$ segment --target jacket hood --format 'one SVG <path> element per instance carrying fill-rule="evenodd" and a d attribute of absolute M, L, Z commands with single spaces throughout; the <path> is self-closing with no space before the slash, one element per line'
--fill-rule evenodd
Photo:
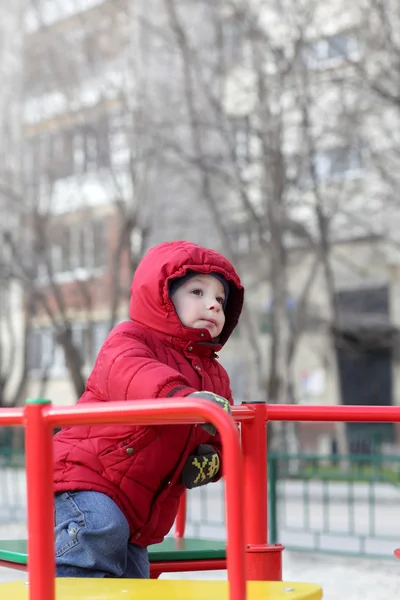
<path fill-rule="evenodd" d="M 174 241 L 160 244 L 150 249 L 139 264 L 133 278 L 131 287 L 130 316 L 132 320 L 159 332 L 186 342 L 212 342 L 211 335 L 207 329 L 197 329 L 186 327 L 180 322 L 169 296 L 169 281 L 175 278 L 184 276 L 189 269 L 206 274 L 213 272 L 219 273 L 229 282 L 230 290 L 225 312 L 225 324 L 218 340 L 219 348 L 223 346 L 231 335 L 237 324 L 242 310 L 244 297 L 244 289 L 234 268 L 228 260 L 217 252 L 186 241 Z"/>

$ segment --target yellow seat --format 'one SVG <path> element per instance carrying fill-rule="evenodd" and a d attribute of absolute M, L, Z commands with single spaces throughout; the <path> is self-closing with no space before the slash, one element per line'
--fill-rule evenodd
<path fill-rule="evenodd" d="M 192 580 L 142 580 L 124 579 L 58 578 L 56 582 L 56 600 L 157 600 L 161 599 L 166 600 L 229 600 L 228 581 Z M 260 582 L 252 581 L 247 583 L 248 600 L 320 600 L 322 596 L 322 589 L 315 584 L 284 582 Z M 23 581 L 0 584 L 0 597 L 15 600 L 28 600 L 28 593 L 29 585 Z"/>

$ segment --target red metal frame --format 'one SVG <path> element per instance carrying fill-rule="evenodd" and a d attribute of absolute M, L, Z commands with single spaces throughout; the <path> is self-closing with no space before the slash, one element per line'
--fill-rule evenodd
<path fill-rule="evenodd" d="M 206 570 L 225 570 L 227 567 L 227 563 L 226 559 L 192 559 L 194 560 L 164 561 L 150 562 L 150 578 L 158 578 L 161 573 L 168 572 L 201 571 Z M 2 567 L 25 572 L 28 571 L 28 567 L 26 563 L 22 563 L 6 560 L 0 560 L 0 567 Z"/>
<path fill-rule="evenodd" d="M 186 492 L 181 496 L 177 515 L 175 523 L 175 532 L 174 537 L 177 539 L 184 537 L 186 521 L 187 497 Z"/>
<path fill-rule="evenodd" d="M 54 579 L 56 574 L 54 555 L 54 508 L 52 475 L 53 471 L 53 451 L 52 428 L 46 416 L 47 406 L 41 403 L 27 403 L 24 411 L 25 429 L 26 462 L 27 484 L 27 506 L 28 540 L 27 547 L 29 559 L 28 569 L 30 585 L 30 600 L 37 600 L 41 597 L 45 600 L 54 600 Z"/>
<path fill-rule="evenodd" d="M 220 432 L 224 451 L 224 471 L 226 482 L 227 535 L 228 539 L 227 565 L 231 600 L 244 600 L 246 596 L 245 573 L 249 579 L 282 579 L 281 545 L 268 545 L 267 534 L 267 456 L 266 421 L 271 420 L 295 421 L 370 422 L 400 422 L 400 407 L 360 406 L 334 406 L 254 405 L 233 407 L 233 414 L 236 420 L 242 423 L 242 443 L 244 482 L 242 486 L 241 456 L 237 430 L 232 420 L 214 404 L 192 399 L 158 400 L 113 403 L 107 406 L 88 405 L 60 408 L 51 407 L 37 401 L 28 402 L 25 409 L 0 409 L 0 425 L 26 425 L 26 456 L 27 464 L 29 556 L 30 600 L 54 600 L 53 494 L 52 487 L 52 429 L 57 426 L 71 424 L 118 423 L 162 424 L 212 422 Z M 165 570 L 202 569 L 215 568 L 216 560 L 153 563 L 153 577 Z M 186 506 L 183 498 L 177 520 L 176 537 L 182 537 L 184 533 Z M 244 532 L 242 501 L 243 487 L 246 518 L 246 531 Z M 246 539 L 246 564 L 244 553 Z M 221 560 L 221 568 L 226 562 Z"/>
<path fill-rule="evenodd" d="M 227 567 L 227 563 L 226 559 L 205 559 L 201 560 L 197 559 L 191 560 L 167 561 L 154 562 L 150 564 L 150 578 L 158 578 L 162 573 L 171 572 L 190 572 L 197 571 L 220 570 L 225 570 Z"/>
<path fill-rule="evenodd" d="M 279 405 L 265 404 L 266 420 L 293 421 L 320 421 L 343 422 L 400 422 L 400 406 L 328 406 Z"/>
<path fill-rule="evenodd" d="M 112 423 L 125 423 L 153 424 L 210 422 L 215 425 L 221 436 L 224 454 L 224 470 L 227 501 L 226 505 L 227 531 L 229 546 L 227 561 L 230 600 L 244 600 L 246 596 L 244 549 L 244 518 L 242 508 L 242 479 L 241 456 L 238 432 L 233 420 L 216 405 L 196 399 L 163 399 L 130 403 L 118 402 L 103 406 L 95 405 L 77 405 L 72 407 L 56 408 L 45 404 L 41 401 L 28 401 L 24 409 L 13 409 L 12 415 L 5 409 L 0 410 L 0 424 L 26 425 L 26 456 L 28 503 L 29 600 L 55 600 L 55 571 L 53 513 L 54 507 L 52 477 L 53 467 L 52 428 L 62 425 Z"/>
<path fill-rule="evenodd" d="M 244 486 L 244 499 L 246 554 L 246 575 L 248 580 L 282 580 L 282 552 L 284 548 L 281 544 L 268 544 L 268 511 L 267 502 L 268 498 L 267 485 L 268 476 L 267 443 L 267 429 L 266 425 L 269 420 L 295 421 L 366 422 L 400 422 L 400 407 L 362 406 L 319 406 L 273 405 L 261 403 L 232 407 L 235 420 L 242 423 L 241 428 Z M 181 503 L 176 524 L 177 529 L 175 534 L 178 538 L 178 532 L 184 532 L 184 523 L 186 511 L 186 499 Z M 400 560 L 400 549 L 394 552 Z"/>
<path fill-rule="evenodd" d="M 0 560 L 0 567 L 3 567 L 15 570 L 23 571 L 27 571 L 27 565 L 24 563 L 20 563 L 12 561 L 6 560 Z"/>
<path fill-rule="evenodd" d="M 253 412 L 253 419 L 242 423 L 241 432 L 244 480 L 244 502 L 246 553 L 246 575 L 248 580 L 282 580 L 282 552 L 284 548 L 281 544 L 268 545 L 268 512 L 267 501 L 268 497 L 267 488 L 268 474 L 266 413 L 265 409 L 266 405 L 261 403 L 249 406 L 249 410 Z"/>

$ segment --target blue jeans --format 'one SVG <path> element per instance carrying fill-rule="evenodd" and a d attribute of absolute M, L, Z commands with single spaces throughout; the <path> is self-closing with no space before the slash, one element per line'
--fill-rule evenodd
<path fill-rule="evenodd" d="M 147 549 L 134 544 L 129 543 L 130 532 L 127 520 L 115 502 L 105 494 L 91 491 L 75 491 L 55 494 L 55 537 L 56 571 L 58 577 L 100 577 L 123 578 L 149 578 L 149 563 Z"/>

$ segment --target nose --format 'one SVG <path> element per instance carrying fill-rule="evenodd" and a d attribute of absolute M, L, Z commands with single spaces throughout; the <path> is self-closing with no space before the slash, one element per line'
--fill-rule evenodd
<path fill-rule="evenodd" d="M 215 299 L 212 299 L 208 304 L 209 311 L 210 310 L 215 310 L 218 312 L 219 312 L 221 308 L 221 304 Z"/>

